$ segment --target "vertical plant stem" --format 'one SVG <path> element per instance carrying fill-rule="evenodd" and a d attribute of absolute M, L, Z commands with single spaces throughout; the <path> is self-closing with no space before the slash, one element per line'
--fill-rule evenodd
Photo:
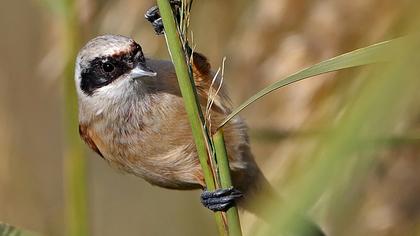
<path fill-rule="evenodd" d="M 213 139 L 216 154 L 216 158 L 218 166 L 220 180 L 222 188 L 228 188 L 232 186 L 232 182 L 230 174 L 230 170 L 228 160 L 227 153 L 225 145 L 223 133 L 223 129 L 220 129 L 214 134 Z M 240 236 L 242 235 L 239 218 L 238 212 L 236 206 L 232 206 L 227 212 L 227 219 L 228 225 L 229 235 L 234 236 Z"/>
<path fill-rule="evenodd" d="M 64 73 L 65 119 L 65 145 L 64 158 L 66 202 L 66 224 L 68 236 L 88 236 L 87 200 L 86 167 L 86 161 L 84 155 L 84 149 L 78 134 L 78 120 L 77 97 L 74 85 L 74 62 L 80 43 L 80 29 L 76 12 L 75 0 L 64 0 L 66 10 L 63 17 L 64 39 L 66 40 L 64 45 L 66 52 L 66 65 Z"/>
<path fill-rule="evenodd" d="M 186 62 L 186 57 L 181 42 L 170 4 L 168 0 L 157 0 L 158 5 L 165 29 L 165 35 L 169 50 L 175 69 L 182 96 L 184 100 L 186 112 L 187 112 L 192 131 L 193 136 L 197 150 L 199 159 L 202 169 L 205 183 L 208 190 L 211 191 L 215 190 L 215 183 L 211 168 L 208 163 L 208 153 L 206 136 L 201 108 L 198 101 L 194 82 L 188 66 Z M 216 212 L 215 215 L 218 228 L 220 233 L 224 235 L 226 234 L 226 226 L 225 228 L 223 217 L 221 212 Z"/>

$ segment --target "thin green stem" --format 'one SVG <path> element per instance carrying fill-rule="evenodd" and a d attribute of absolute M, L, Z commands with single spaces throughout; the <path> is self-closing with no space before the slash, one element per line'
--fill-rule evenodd
<path fill-rule="evenodd" d="M 183 99 L 184 99 L 185 107 L 192 130 L 193 136 L 197 150 L 199 160 L 202 168 L 204 180 L 207 188 L 210 191 L 215 190 L 215 183 L 211 168 L 208 163 L 208 159 L 210 150 L 207 149 L 208 140 L 206 140 L 206 132 L 204 126 L 202 111 L 198 100 L 194 82 L 191 71 L 186 62 L 186 57 L 181 42 L 172 10 L 172 9 L 168 0 L 157 0 L 157 2 L 164 25 L 166 39 L 171 57 L 174 65 Z M 215 215 L 220 234 L 226 235 L 226 229 L 223 218 L 222 213 L 218 212 Z"/>
<path fill-rule="evenodd" d="M 228 188 L 232 186 L 232 180 L 231 180 L 229 164 L 224 139 L 223 133 L 223 129 L 219 129 L 213 136 L 213 140 L 215 149 L 218 168 L 221 185 L 222 188 Z M 227 219 L 228 225 L 229 235 L 234 236 L 240 236 L 242 235 L 239 218 L 238 212 L 236 206 L 232 206 L 226 213 L 227 215 Z"/>
<path fill-rule="evenodd" d="M 65 1 L 67 11 L 64 14 L 64 28 L 66 41 L 64 46 L 66 51 L 66 65 L 64 73 L 65 118 L 65 136 L 66 144 L 64 154 L 65 181 L 66 201 L 66 218 L 67 235 L 72 236 L 88 236 L 87 192 L 86 173 L 86 161 L 84 155 L 84 148 L 78 133 L 77 95 L 74 86 L 74 62 L 80 43 L 80 39 L 79 26 L 76 11 L 75 1 L 71 0 Z"/>

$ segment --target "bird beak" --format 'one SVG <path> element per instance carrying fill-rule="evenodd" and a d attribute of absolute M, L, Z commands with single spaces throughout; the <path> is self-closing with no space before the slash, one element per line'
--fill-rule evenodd
<path fill-rule="evenodd" d="M 158 74 L 157 73 L 149 68 L 147 66 L 140 63 L 137 66 L 132 69 L 129 73 L 129 77 L 133 79 L 135 78 L 144 77 L 142 76 L 154 77 Z"/>

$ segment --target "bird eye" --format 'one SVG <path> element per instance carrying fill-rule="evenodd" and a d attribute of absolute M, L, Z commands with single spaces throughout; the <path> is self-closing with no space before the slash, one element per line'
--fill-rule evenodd
<path fill-rule="evenodd" d="M 109 73 L 113 71 L 115 68 L 113 64 L 109 62 L 106 62 L 102 64 L 102 68 L 105 72 Z"/>

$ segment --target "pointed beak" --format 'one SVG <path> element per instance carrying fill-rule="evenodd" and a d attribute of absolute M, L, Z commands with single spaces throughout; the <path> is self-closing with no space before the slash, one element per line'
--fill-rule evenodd
<path fill-rule="evenodd" d="M 149 77 L 154 77 L 158 74 L 157 73 L 149 68 L 145 65 L 141 63 L 140 62 L 137 66 L 132 69 L 129 73 L 129 77 L 132 79 L 133 79 L 146 76 Z"/>

